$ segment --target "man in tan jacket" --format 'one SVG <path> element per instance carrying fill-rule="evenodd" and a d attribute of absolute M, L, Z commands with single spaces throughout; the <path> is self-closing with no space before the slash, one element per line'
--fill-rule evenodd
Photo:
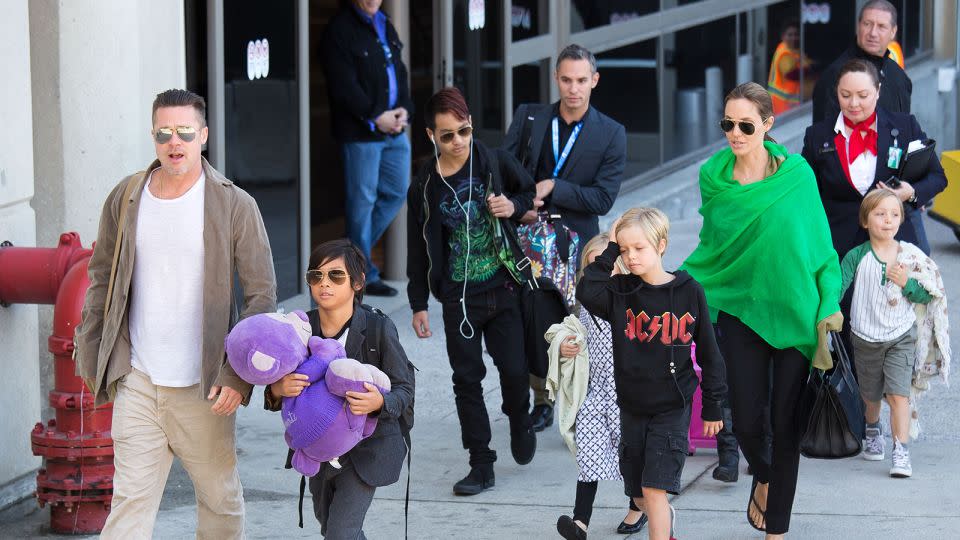
<path fill-rule="evenodd" d="M 144 171 L 124 178 L 108 196 L 101 216 L 97 241 L 89 266 L 90 282 L 76 339 L 77 369 L 100 404 L 114 401 L 112 432 L 115 454 L 113 507 L 101 535 L 105 538 L 151 538 L 156 515 L 173 457 L 178 456 L 194 483 L 198 507 L 198 538 L 241 538 L 244 534 L 244 502 L 237 466 L 234 411 L 249 400 L 252 387 L 237 376 L 224 357 L 224 337 L 238 318 L 234 297 L 234 275 L 244 293 L 239 318 L 276 309 L 276 286 L 270 247 L 259 210 L 253 198 L 214 169 L 200 154 L 208 135 L 203 98 L 184 89 L 161 92 L 153 103 L 152 134 L 158 159 Z"/>

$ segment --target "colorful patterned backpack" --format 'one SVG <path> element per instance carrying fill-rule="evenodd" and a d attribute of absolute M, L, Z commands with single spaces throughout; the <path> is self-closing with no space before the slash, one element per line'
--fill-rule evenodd
<path fill-rule="evenodd" d="M 578 265 L 580 240 L 578 234 L 561 223 L 559 215 L 540 211 L 537 223 L 520 225 L 516 228 L 519 243 L 526 257 L 530 259 L 532 273 L 535 278 L 545 277 L 554 283 L 563 296 L 568 308 L 572 308 L 575 303 L 576 277 Z"/>

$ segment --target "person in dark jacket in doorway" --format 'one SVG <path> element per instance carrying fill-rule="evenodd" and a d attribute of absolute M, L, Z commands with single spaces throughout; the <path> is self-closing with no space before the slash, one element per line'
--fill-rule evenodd
<path fill-rule="evenodd" d="M 832 63 L 822 73 L 813 91 L 813 123 L 836 119 L 841 110 L 837 97 L 837 90 L 838 75 L 842 67 L 851 59 L 858 58 L 872 62 L 880 75 L 883 91 L 880 95 L 879 105 L 888 112 L 909 113 L 911 104 L 912 82 L 905 72 L 891 56 L 888 47 L 897 35 L 897 9 L 887 0 L 871 0 L 864 4 L 859 13 L 856 43 L 845 51 Z"/>
<path fill-rule="evenodd" d="M 341 146 L 346 187 L 345 214 L 347 235 L 360 248 L 367 262 L 365 294 L 373 296 L 395 296 L 399 291 L 382 282 L 378 268 L 371 262 L 371 247 L 379 240 L 402 206 L 410 175 L 411 155 L 409 140 L 404 132 L 413 109 L 409 91 L 407 70 L 401 59 L 402 45 L 390 20 L 379 8 L 383 0 L 348 0 L 331 20 L 323 35 L 322 48 L 323 67 L 327 82 L 333 136 Z"/>
<path fill-rule="evenodd" d="M 702 369 L 703 385 L 702 416 L 705 436 L 715 436 L 722 428 L 722 403 L 726 397 L 725 366 L 714 334 L 704 289 L 685 271 L 670 273 L 663 270 L 662 259 L 668 243 L 669 221 L 664 213 L 654 208 L 633 208 L 611 224 L 610 241 L 605 251 L 586 267 L 577 288 L 577 300 L 594 315 L 609 322 L 613 331 L 614 378 L 621 415 L 621 467 L 626 493 L 647 516 L 650 538 L 672 538 L 673 507 L 668 504 L 667 493 L 677 494 L 688 445 L 692 398 L 699 383 L 691 356 L 691 344 L 696 341 L 698 363 Z M 626 275 L 611 275 L 618 256 L 631 272 Z M 574 528 L 563 536 L 569 539 L 586 538 Z"/>
<path fill-rule="evenodd" d="M 463 445 L 469 452 L 470 473 L 452 487 L 456 495 L 473 495 L 493 486 L 496 452 L 490 448 L 491 431 L 481 384 L 485 374 L 481 336 L 498 370 L 503 401 L 502 410 L 509 417 L 512 455 L 518 464 L 530 463 L 536 450 L 536 436 L 529 416 L 528 365 L 523 346 L 524 337 L 519 295 L 523 280 L 517 262 L 524 259 L 516 239 L 515 224 L 531 206 L 536 190 L 532 179 L 508 152 L 489 148 L 472 138 L 472 119 L 461 91 L 450 86 L 435 93 L 425 105 L 426 133 L 435 146 L 435 155 L 422 166 L 408 191 L 408 296 L 413 315 L 413 326 L 418 338 L 431 337 L 427 306 L 430 293 L 441 303 L 445 334 Z"/>

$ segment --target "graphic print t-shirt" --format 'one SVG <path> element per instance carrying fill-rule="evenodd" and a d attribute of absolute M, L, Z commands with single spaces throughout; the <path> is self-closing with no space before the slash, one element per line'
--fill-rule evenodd
<path fill-rule="evenodd" d="M 458 299 L 462 293 L 463 282 L 467 280 L 467 295 L 479 293 L 503 284 L 508 275 L 498 258 L 498 242 L 494 235 L 494 219 L 487 207 L 485 199 L 486 185 L 477 174 L 471 182 L 468 176 L 468 164 L 459 171 L 445 180 L 448 185 L 441 186 L 441 192 L 439 214 L 442 220 L 444 235 L 447 246 L 446 269 L 444 273 L 443 294 L 446 299 Z"/>

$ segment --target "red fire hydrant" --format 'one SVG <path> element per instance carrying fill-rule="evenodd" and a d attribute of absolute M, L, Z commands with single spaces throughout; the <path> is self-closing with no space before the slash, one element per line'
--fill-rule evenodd
<path fill-rule="evenodd" d="M 109 513 L 113 486 L 113 442 L 110 435 L 112 415 L 112 404 L 94 408 L 94 398 L 77 375 L 72 357 L 74 332 L 79 324 L 86 291 L 89 286 L 88 265 L 92 250 L 83 248 L 78 233 L 62 233 L 58 248 L 17 248 L 6 242 L 0 246 L 0 304 L 25 303 L 55 304 L 53 332 L 47 344 L 54 357 L 54 388 L 49 395 L 49 403 L 56 411 L 56 418 L 48 420 L 47 424 L 37 423 L 31 435 L 33 453 L 44 458 L 44 466 L 38 471 L 36 496 L 40 506 L 50 505 L 51 529 L 56 532 L 78 534 L 96 533 L 101 530 Z"/>

